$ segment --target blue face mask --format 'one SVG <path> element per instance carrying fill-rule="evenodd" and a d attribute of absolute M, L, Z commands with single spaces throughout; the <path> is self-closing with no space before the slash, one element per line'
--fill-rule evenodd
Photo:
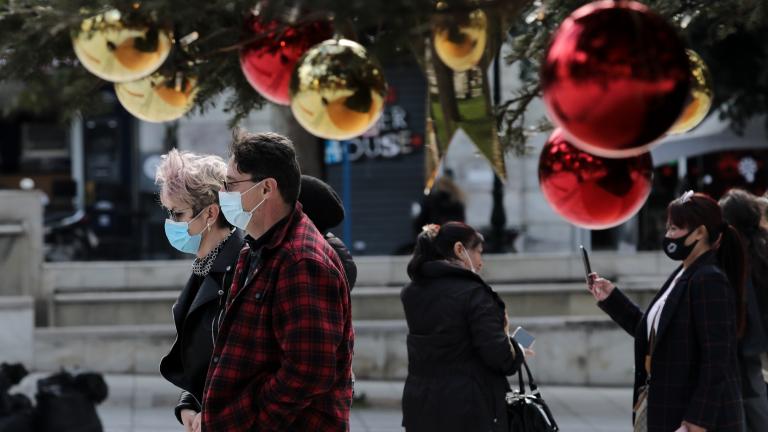
<path fill-rule="evenodd" d="M 189 235 L 189 224 L 202 214 L 202 210 L 200 213 L 188 222 L 178 222 L 170 219 L 166 219 L 165 224 L 165 233 L 171 245 L 178 250 L 185 253 L 195 254 L 198 252 L 202 238 L 202 231 L 195 235 Z"/>
<path fill-rule="evenodd" d="M 242 230 L 245 230 L 252 217 L 254 212 L 266 201 L 266 197 L 259 202 L 254 208 L 249 211 L 244 211 L 242 203 L 242 196 L 258 186 L 262 182 L 259 182 L 244 192 L 233 192 L 219 191 L 219 204 L 224 215 L 227 221 L 234 226 Z"/>

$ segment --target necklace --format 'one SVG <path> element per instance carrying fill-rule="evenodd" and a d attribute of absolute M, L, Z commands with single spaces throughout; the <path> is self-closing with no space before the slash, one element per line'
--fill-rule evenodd
<path fill-rule="evenodd" d="M 197 257 L 193 262 L 192 266 L 192 270 L 193 274 L 203 277 L 207 276 L 216 258 L 226 242 L 234 231 L 230 231 L 230 233 L 212 250 L 208 254 L 203 257 Z"/>

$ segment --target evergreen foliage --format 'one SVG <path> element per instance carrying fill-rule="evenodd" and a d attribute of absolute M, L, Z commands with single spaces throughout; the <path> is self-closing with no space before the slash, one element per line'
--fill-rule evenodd
<path fill-rule="evenodd" d="M 200 38 L 183 50 L 177 46 L 163 67 L 167 72 L 181 70 L 199 77 L 198 112 L 210 109 L 222 92 L 228 91 L 224 109 L 232 113 L 233 124 L 266 102 L 248 83 L 239 68 L 238 49 L 246 41 L 258 40 L 259 35 L 249 34 L 243 24 L 256 0 L 112 0 L 0 0 L 0 82 L 22 83 L 24 89 L 17 99 L 1 101 L 4 114 L 17 110 L 60 113 L 65 119 L 77 111 L 94 112 L 99 110 L 104 83 L 79 65 L 72 48 L 71 36 L 84 19 L 113 8 L 119 9 L 130 19 L 152 19 L 173 29 L 177 39 L 196 31 Z M 678 26 L 691 48 L 698 52 L 709 66 L 715 81 L 717 110 L 739 131 L 751 117 L 768 112 L 768 3 L 764 0 L 648 0 L 646 4 Z M 525 118 L 526 108 L 540 93 L 538 85 L 538 65 L 551 34 L 568 14 L 587 2 L 583 0 L 446 0 L 448 7 L 457 9 L 481 6 L 494 12 L 517 11 L 506 20 L 510 26 L 503 50 L 505 62 L 518 65 L 520 84 L 515 93 L 502 95 L 502 103 L 496 108 L 505 148 L 519 154 L 524 153 L 527 136 L 550 127 L 544 119 Z M 361 42 L 383 63 L 413 62 L 413 41 L 428 34 L 430 17 L 434 10 L 434 0 L 288 0 L 264 3 L 261 12 L 265 17 L 285 18 L 296 5 L 302 8 L 299 20 L 332 15 L 337 32 Z"/>

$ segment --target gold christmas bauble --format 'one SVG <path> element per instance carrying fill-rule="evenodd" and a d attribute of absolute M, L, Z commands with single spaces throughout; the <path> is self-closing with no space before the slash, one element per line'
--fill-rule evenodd
<path fill-rule="evenodd" d="M 437 55 L 444 64 L 456 72 L 466 71 L 476 66 L 482 58 L 486 47 L 488 24 L 487 16 L 483 10 L 479 9 L 470 12 L 442 13 L 436 14 L 433 20 L 432 29 L 434 48 Z"/>
<path fill-rule="evenodd" d="M 125 82 L 137 80 L 153 73 L 161 66 L 168 56 L 172 46 L 172 36 L 169 31 L 161 29 L 152 29 L 146 26 L 130 27 L 125 25 L 118 10 L 114 10 L 84 20 L 78 33 L 73 35 L 73 48 L 80 62 L 87 70 L 102 79 L 113 82 Z"/>
<path fill-rule="evenodd" d="M 681 134 L 690 131 L 700 124 L 706 117 L 712 105 L 714 96 L 713 83 L 711 75 L 706 65 L 701 57 L 695 51 L 687 50 L 691 71 L 690 88 L 688 98 L 684 110 L 676 122 L 669 130 L 667 134 Z"/>
<path fill-rule="evenodd" d="M 136 81 L 124 83 L 115 83 L 115 91 L 118 99 L 124 108 L 134 116 L 142 120 L 159 123 L 178 119 L 187 113 L 194 105 L 194 99 L 196 92 L 196 80 L 192 78 L 187 78 L 176 80 L 158 73 Z"/>
<path fill-rule="evenodd" d="M 368 55 L 364 47 L 357 43 L 346 39 L 332 39 L 317 45 L 310 49 L 298 62 L 293 72 L 290 85 L 291 107 L 294 116 L 301 126 L 314 135 L 322 138 L 334 140 L 346 140 L 360 135 L 366 131 L 377 121 L 383 110 L 387 87 L 382 70 L 378 63 Z"/>

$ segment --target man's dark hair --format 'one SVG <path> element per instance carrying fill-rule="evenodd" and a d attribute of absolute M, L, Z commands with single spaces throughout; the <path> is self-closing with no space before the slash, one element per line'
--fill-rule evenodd
<path fill-rule="evenodd" d="M 235 130 L 230 148 L 230 153 L 239 171 L 249 175 L 257 182 L 267 178 L 275 178 L 278 188 L 286 204 L 293 206 L 299 197 L 301 173 L 292 142 L 287 137 L 274 133 L 250 133 L 240 130 Z"/>

